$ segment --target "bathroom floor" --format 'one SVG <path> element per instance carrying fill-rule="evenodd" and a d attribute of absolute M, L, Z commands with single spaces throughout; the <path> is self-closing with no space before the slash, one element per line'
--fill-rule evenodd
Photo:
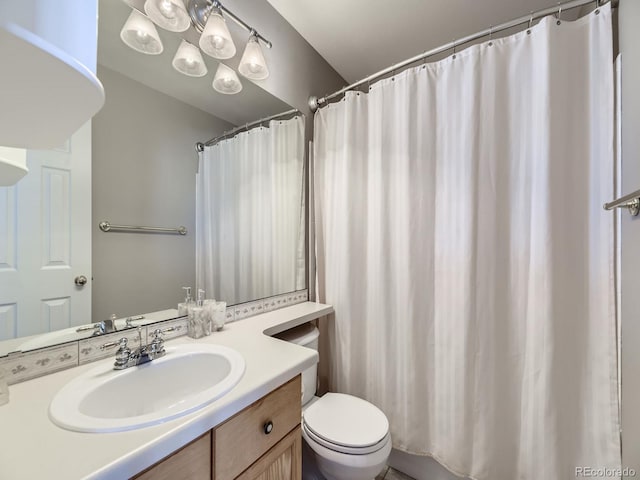
<path fill-rule="evenodd" d="M 374 480 L 414 480 L 413 478 L 405 474 L 390 467 L 386 467 Z"/>

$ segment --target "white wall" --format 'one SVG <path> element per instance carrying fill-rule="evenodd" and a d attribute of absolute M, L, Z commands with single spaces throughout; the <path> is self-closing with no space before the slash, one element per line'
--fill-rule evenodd
<path fill-rule="evenodd" d="M 621 293 L 622 297 L 621 316 L 622 362 L 622 435 L 623 465 L 636 470 L 640 475 L 640 295 L 638 295 L 638 283 L 640 279 L 640 217 L 633 218 L 623 211 L 621 224 L 622 232 L 621 243 Z M 629 193 L 640 188 L 640 0 L 620 0 L 618 15 L 619 19 L 619 45 L 622 61 L 622 193 Z"/>
<path fill-rule="evenodd" d="M 181 286 L 195 286 L 195 177 L 197 166 L 196 142 L 206 140 L 231 128 L 230 124 L 182 102 L 145 86 L 100 65 L 97 72 L 106 90 L 106 105 L 93 119 L 92 225 L 93 277 L 92 317 L 95 322 L 107 318 L 113 313 L 123 316 L 176 307 L 183 297 Z M 120 224 L 176 227 L 183 224 L 188 230 L 188 236 L 138 233 L 104 233 L 98 229 L 98 223 L 104 220 Z"/>

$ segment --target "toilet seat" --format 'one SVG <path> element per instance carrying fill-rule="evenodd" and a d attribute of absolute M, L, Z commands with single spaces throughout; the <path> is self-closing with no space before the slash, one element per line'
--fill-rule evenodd
<path fill-rule="evenodd" d="M 360 398 L 345 394 L 333 393 L 327 393 L 304 411 L 303 416 L 302 427 L 309 439 L 333 451 L 351 455 L 366 455 L 377 451 L 385 447 L 390 438 L 388 420 L 382 411 L 372 404 Z"/>
<path fill-rule="evenodd" d="M 353 455 L 365 455 L 377 452 L 378 451 L 386 446 L 390 439 L 390 435 L 389 433 L 381 440 L 377 443 L 373 445 L 365 447 L 348 447 L 330 442 L 318 436 L 304 424 L 302 426 L 303 432 L 307 441 L 311 441 L 326 448 L 342 454 Z"/>

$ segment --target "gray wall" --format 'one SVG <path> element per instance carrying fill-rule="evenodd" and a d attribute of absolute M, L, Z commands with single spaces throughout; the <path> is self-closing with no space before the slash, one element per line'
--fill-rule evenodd
<path fill-rule="evenodd" d="M 120 316 L 172 307 L 181 299 L 181 285 L 193 285 L 195 281 L 195 191 L 196 158 L 192 145 L 230 128 L 225 122 L 146 87 L 99 65 L 98 75 L 105 87 L 107 98 L 105 107 L 93 119 L 93 316 L 94 322 L 115 313 Z M 308 96 L 332 92 L 347 84 L 340 76 L 269 3 L 250 0 L 239 0 L 234 6 L 234 13 L 244 18 L 260 18 L 260 31 L 273 42 L 274 49 L 265 51 L 271 77 L 256 84 L 283 101 L 307 114 L 306 139 L 311 141 L 313 120 L 307 105 Z M 188 237 L 102 233 L 96 226 L 102 220 L 124 223 L 142 223 L 150 225 L 185 225 L 189 230 Z M 235 67 L 240 58 L 238 54 L 228 65 Z M 313 265 L 307 271 L 313 276 Z"/>
<path fill-rule="evenodd" d="M 198 159 L 193 145 L 231 128 L 230 124 L 145 86 L 109 69 L 99 66 L 98 75 L 106 91 L 105 107 L 93 118 L 92 227 L 93 296 L 92 301 L 92 314 L 94 322 L 107 318 L 113 313 L 122 316 L 175 307 L 182 297 L 181 286 L 193 286 L 195 282 L 195 177 Z M 104 220 L 120 224 L 162 226 L 184 226 L 189 230 L 186 236 L 158 234 L 120 233 L 104 233 L 98 229 L 98 223 Z"/>
<path fill-rule="evenodd" d="M 309 113 L 307 102 L 309 95 L 323 95 L 339 89 L 347 83 L 307 41 L 266 1 L 244 0 L 235 0 L 231 9 L 240 17 L 255 22 L 259 31 L 274 44 L 272 49 L 263 49 L 270 73 L 268 79 L 254 82 L 283 101 L 305 113 Z M 226 63 L 235 69 L 239 63 L 241 54 Z M 330 26 L 326 33 L 330 36 Z M 311 125 L 313 121 L 308 121 L 306 125 Z"/>
<path fill-rule="evenodd" d="M 640 273 L 640 217 L 632 218 L 625 211 L 621 216 L 622 239 L 621 288 L 622 301 L 621 310 L 622 364 L 622 437 L 623 465 L 640 472 L 640 297 L 637 292 Z M 619 9 L 619 43 L 622 59 L 622 193 L 626 194 L 640 188 L 640 12 L 640 0 L 620 0 Z"/>

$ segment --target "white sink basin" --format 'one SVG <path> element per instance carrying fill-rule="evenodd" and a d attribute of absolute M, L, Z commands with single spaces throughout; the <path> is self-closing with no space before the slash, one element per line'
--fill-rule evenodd
<path fill-rule="evenodd" d="M 166 355 L 149 363 L 119 371 L 113 370 L 113 359 L 101 361 L 99 365 L 74 379 L 64 386 L 51 401 L 49 412 L 51 420 L 60 427 L 78 432 L 111 432 L 131 430 L 165 422 L 201 408 L 228 393 L 240 380 L 244 374 L 245 364 L 243 357 L 233 349 L 218 345 L 185 344 L 166 347 Z"/>

